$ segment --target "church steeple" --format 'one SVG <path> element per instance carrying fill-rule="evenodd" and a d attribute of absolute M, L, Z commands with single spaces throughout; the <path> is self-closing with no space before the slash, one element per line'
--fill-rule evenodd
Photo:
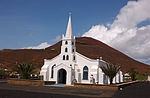
<path fill-rule="evenodd" d="M 72 38 L 72 30 L 71 17 L 71 13 L 69 16 L 68 25 L 67 26 L 65 38 L 70 39 Z"/>
<path fill-rule="evenodd" d="M 69 18 L 67 27 L 65 37 L 63 34 L 62 39 L 62 44 L 61 48 L 62 60 L 68 62 L 70 62 L 71 65 L 71 61 L 74 62 L 75 60 L 75 54 L 76 50 L 75 43 L 75 37 L 73 37 L 72 30 L 71 19 L 71 15 L 69 15 Z"/>

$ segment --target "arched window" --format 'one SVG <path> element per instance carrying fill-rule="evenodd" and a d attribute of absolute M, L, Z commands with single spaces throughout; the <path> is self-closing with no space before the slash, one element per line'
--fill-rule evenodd
<path fill-rule="evenodd" d="M 65 48 L 65 52 L 68 52 L 68 48 Z"/>
<path fill-rule="evenodd" d="M 54 64 L 51 69 L 51 78 L 55 77 L 54 76 L 54 66 L 56 66 L 56 64 Z"/>
<path fill-rule="evenodd" d="M 72 49 L 72 52 L 74 52 L 74 49 Z"/>
<path fill-rule="evenodd" d="M 69 60 L 69 56 L 67 54 L 66 59 L 67 60 Z"/>
<path fill-rule="evenodd" d="M 74 42 L 72 42 L 72 45 L 74 45 Z"/>
<path fill-rule="evenodd" d="M 88 68 L 89 67 L 85 66 L 83 68 L 83 80 L 88 80 Z"/>
<path fill-rule="evenodd" d="M 65 60 L 65 55 L 63 55 L 63 60 Z"/>
<path fill-rule="evenodd" d="M 73 60 L 75 60 L 75 56 L 73 56 Z"/>
<path fill-rule="evenodd" d="M 65 43 L 66 44 L 68 44 L 67 40 Z"/>

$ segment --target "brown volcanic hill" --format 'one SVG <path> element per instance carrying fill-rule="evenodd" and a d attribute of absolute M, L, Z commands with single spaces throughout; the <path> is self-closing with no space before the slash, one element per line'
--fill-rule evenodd
<path fill-rule="evenodd" d="M 79 37 L 81 38 L 76 38 L 76 44 L 77 52 L 92 59 L 96 59 L 101 56 L 105 61 L 110 62 L 114 64 L 119 65 L 121 66 L 121 70 L 125 73 L 126 72 L 130 69 L 132 68 L 136 68 L 140 73 L 150 73 L 150 66 L 137 61 L 116 50 L 105 44 L 97 40 L 91 38 L 85 37 Z M 40 69 L 43 64 L 44 60 L 44 58 L 49 59 L 50 59 L 60 54 L 61 42 L 61 41 L 57 43 L 56 44 L 45 49 L 25 49 L 11 50 L 7 49 L 3 50 L 0 50 L 0 65 L 11 69 L 12 68 L 13 68 L 17 65 L 15 64 L 24 63 L 32 63 L 34 64 L 36 68 Z"/>

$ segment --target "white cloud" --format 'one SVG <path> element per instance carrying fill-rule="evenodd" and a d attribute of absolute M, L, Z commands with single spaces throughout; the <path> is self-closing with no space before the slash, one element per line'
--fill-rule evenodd
<path fill-rule="evenodd" d="M 44 49 L 52 45 L 48 44 L 48 42 L 44 42 L 36 46 L 31 46 L 23 48 L 24 49 Z M 61 38 L 61 36 L 59 35 L 57 36 L 55 37 L 57 38 L 50 40 L 53 42 L 59 41 Z"/>
<path fill-rule="evenodd" d="M 121 9 L 119 13 L 116 17 L 116 18 L 113 22 L 113 23 L 106 26 L 102 25 L 98 25 L 94 26 L 87 32 L 83 34 L 83 36 L 92 37 L 101 41 L 131 56 L 137 59 L 142 59 L 143 62 L 150 58 L 150 53 L 149 48 L 150 50 L 150 25 L 147 25 L 142 27 L 138 27 L 138 25 L 144 21 L 149 21 L 150 19 L 150 8 L 149 3 L 150 5 L 150 0 L 140 0 L 136 1 L 130 1 L 122 8 Z"/>
<path fill-rule="evenodd" d="M 37 46 L 33 46 L 22 48 L 25 49 L 44 49 L 50 46 L 52 45 L 50 45 L 46 42 L 44 42 L 42 43 L 41 44 Z"/>
<path fill-rule="evenodd" d="M 146 59 L 135 59 L 137 60 L 145 63 L 146 64 L 150 64 L 150 58 Z"/>
<path fill-rule="evenodd" d="M 57 38 L 50 40 L 53 42 L 59 41 L 61 38 L 61 36 L 59 35 L 57 36 L 55 37 Z"/>

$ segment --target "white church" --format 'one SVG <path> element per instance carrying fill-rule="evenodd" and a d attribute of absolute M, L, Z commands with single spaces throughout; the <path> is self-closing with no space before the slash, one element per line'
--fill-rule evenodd
<path fill-rule="evenodd" d="M 69 19 L 65 36 L 63 35 L 62 34 L 62 39 L 61 52 L 59 55 L 49 60 L 50 59 L 44 59 L 44 64 L 41 69 L 40 74 L 41 75 L 43 76 L 43 80 L 46 81 L 55 81 L 56 84 L 63 84 L 70 85 L 74 83 L 74 82 L 79 83 L 89 84 L 93 83 L 93 79 L 94 81 L 94 83 L 101 84 L 109 84 L 109 80 L 108 78 L 102 71 L 99 67 L 101 65 L 105 65 L 108 63 L 101 59 L 103 58 L 101 57 L 98 59 L 91 59 L 77 52 L 76 53 L 76 48 L 75 35 L 73 38 L 72 29 L 71 20 L 71 16 L 69 16 Z M 114 83 L 118 83 L 123 82 L 123 76 L 121 71 L 118 71 L 117 75 L 114 77 L 113 82 Z"/>

